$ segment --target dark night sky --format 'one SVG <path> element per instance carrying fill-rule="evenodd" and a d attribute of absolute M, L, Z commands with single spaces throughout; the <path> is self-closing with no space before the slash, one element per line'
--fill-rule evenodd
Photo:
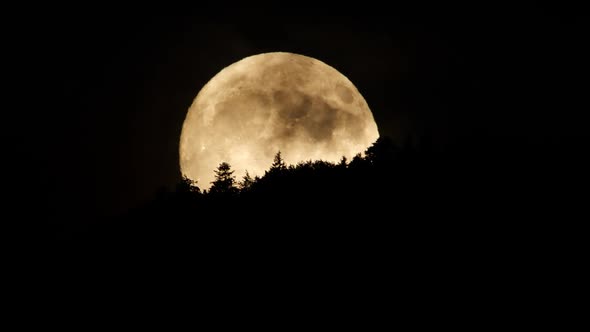
<path fill-rule="evenodd" d="M 588 58 L 584 16 L 574 8 L 536 4 L 497 7 L 480 5 L 392 6 L 388 8 L 361 1 L 360 8 L 312 9 L 312 3 L 248 7 L 228 4 L 170 8 L 121 9 L 114 7 L 40 7 L 33 13 L 15 15 L 14 20 L 4 22 L 5 42 L 12 46 L 8 52 L 10 77 L 21 92 L 15 105 L 5 110 L 4 133 L 8 148 L 15 156 L 3 173 L 17 185 L 24 183 L 41 187 L 43 206 L 54 216 L 100 215 L 120 212 L 151 196 L 162 186 L 172 187 L 179 178 L 178 161 L 178 143 L 182 122 L 189 106 L 201 87 L 222 68 L 246 56 L 269 51 L 287 51 L 315 57 L 336 68 L 350 79 L 364 96 L 373 112 L 381 133 L 397 139 L 426 132 L 445 142 L 476 134 L 515 135 L 536 141 L 547 136 L 579 135 L 587 133 L 585 63 Z"/>

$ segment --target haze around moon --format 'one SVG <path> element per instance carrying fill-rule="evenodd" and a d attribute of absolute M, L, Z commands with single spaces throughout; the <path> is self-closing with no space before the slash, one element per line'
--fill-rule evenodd
<path fill-rule="evenodd" d="M 272 163 L 274 155 L 280 150 L 286 164 L 293 164 L 309 160 L 322 160 L 336 162 L 344 156 L 349 159 L 362 152 L 379 137 L 377 126 L 367 103 L 352 82 L 334 68 L 314 58 L 286 52 L 273 52 L 251 56 L 229 65 L 212 78 L 200 91 L 190 107 L 183 124 L 179 147 L 181 175 L 196 181 L 199 188 L 208 189 L 214 179 L 214 171 L 221 162 L 227 162 L 231 165 L 237 180 L 241 180 L 247 170 L 251 176 L 262 176 Z"/>

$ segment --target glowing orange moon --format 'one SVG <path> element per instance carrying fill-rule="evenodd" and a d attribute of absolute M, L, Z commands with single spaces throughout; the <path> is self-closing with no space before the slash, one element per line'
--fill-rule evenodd
<path fill-rule="evenodd" d="M 219 72 L 200 91 L 190 107 L 183 124 L 179 149 L 181 174 L 195 181 L 200 188 L 208 189 L 214 179 L 214 171 L 221 162 L 229 162 L 238 180 L 248 171 L 252 175 L 262 175 L 271 165 L 274 155 L 280 150 L 286 163 L 291 164 L 308 160 L 322 160 L 336 162 L 343 156 L 350 158 L 366 149 L 379 137 L 378 129 L 368 104 L 353 84 L 337 70 L 317 59 L 292 53 L 276 52 L 250 56 L 232 64 Z"/>

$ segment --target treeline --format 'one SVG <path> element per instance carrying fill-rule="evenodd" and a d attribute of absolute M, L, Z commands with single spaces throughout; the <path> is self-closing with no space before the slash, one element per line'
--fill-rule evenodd
<path fill-rule="evenodd" d="M 260 177 L 245 176 L 241 180 L 235 177 L 229 164 L 221 163 L 215 172 L 216 176 L 210 190 L 204 191 L 188 179 L 183 179 L 172 192 L 161 191 L 152 201 L 110 222 L 99 225 L 87 234 L 106 234 L 106 238 L 120 237 L 145 238 L 166 236 L 170 239 L 188 237 L 187 241 L 200 234 L 232 236 L 241 240 L 248 238 L 297 238 L 331 233 L 330 238 L 335 236 L 380 239 L 379 243 L 404 234 L 400 241 L 408 241 L 417 236 L 437 242 L 460 238 L 464 241 L 481 241 L 501 235 L 504 239 L 515 239 L 526 232 L 543 232 L 552 227 L 559 229 L 559 221 L 574 211 L 573 206 L 578 206 L 582 198 L 574 193 L 588 185 L 587 141 L 573 138 L 568 140 L 531 142 L 512 138 L 470 138 L 445 146 L 437 145 L 427 139 L 399 144 L 386 137 L 379 139 L 361 155 L 335 163 L 323 161 L 306 161 L 293 165 L 286 165 L 279 151 L 267 171 Z"/>
<path fill-rule="evenodd" d="M 426 139 L 398 144 L 387 138 L 380 138 L 361 155 L 337 163 L 309 161 L 287 166 L 278 152 L 266 173 L 259 178 L 248 176 L 236 180 L 229 164 L 223 163 L 217 168 L 215 182 L 206 193 L 185 178 L 172 192 L 161 191 L 153 200 L 115 219 L 110 219 L 71 235 L 59 251 L 50 250 L 56 243 L 42 245 L 43 250 L 34 251 L 50 258 L 65 257 L 67 266 L 77 267 L 80 261 L 106 266 L 108 271 L 127 271 L 141 280 L 147 275 L 183 292 L 186 285 L 216 285 L 223 288 L 241 281 L 240 289 L 284 275 L 288 286 L 300 281 L 299 272 L 312 276 L 328 275 L 330 285 L 346 275 L 350 282 L 378 288 L 393 285 L 408 292 L 418 289 L 437 291 L 462 289 L 468 295 L 476 288 L 482 297 L 524 291 L 515 278 L 527 286 L 526 296 L 535 296 L 559 271 L 574 275 L 586 245 L 585 233 L 588 181 L 587 141 L 575 138 L 565 140 L 532 142 L 515 139 L 470 138 L 445 146 L 436 145 Z M 316 284 L 313 289 L 323 289 Z"/>

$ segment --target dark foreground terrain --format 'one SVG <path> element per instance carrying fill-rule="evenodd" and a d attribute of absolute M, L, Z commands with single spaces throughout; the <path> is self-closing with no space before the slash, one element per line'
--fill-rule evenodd
<path fill-rule="evenodd" d="M 130 299 L 130 311 L 152 311 L 148 303 L 172 301 L 165 310 L 188 310 L 183 301 L 201 306 L 200 314 L 210 313 L 225 322 L 226 305 L 247 317 L 246 312 L 261 310 L 268 317 L 301 323 L 292 310 L 303 310 L 302 317 L 333 315 L 339 323 L 363 314 L 386 315 L 397 314 L 432 323 L 459 318 L 462 323 L 474 320 L 486 326 L 503 325 L 512 318 L 537 322 L 541 318 L 557 327 L 564 323 L 557 312 L 578 310 L 569 305 L 569 296 L 578 294 L 587 248 L 584 213 L 587 206 L 588 175 L 587 144 L 575 138 L 561 141 L 532 142 L 469 141 L 464 144 L 436 147 L 424 141 L 399 145 L 382 138 L 361 157 L 335 164 L 314 161 L 288 167 L 278 158 L 264 177 L 243 182 L 231 180 L 230 169 L 206 195 L 183 180 L 174 192 L 160 192 L 148 203 L 117 217 L 95 219 L 83 227 L 72 225 L 75 221 L 32 220 L 25 240 L 12 248 L 28 288 L 47 295 L 46 300 L 72 295 L 77 301 L 119 307 L 122 294 Z M 429 320 L 419 316 L 431 311 Z"/>

